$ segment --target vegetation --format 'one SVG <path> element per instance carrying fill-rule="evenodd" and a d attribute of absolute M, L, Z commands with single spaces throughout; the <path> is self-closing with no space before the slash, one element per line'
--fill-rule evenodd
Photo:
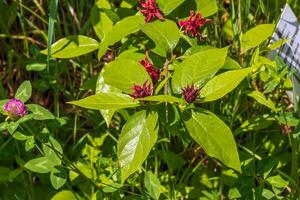
<path fill-rule="evenodd" d="M 298 103 L 289 96 L 292 86 L 291 78 L 295 72 L 289 69 L 278 55 L 273 61 L 268 58 L 268 53 L 286 43 L 285 39 L 273 44 L 269 43 L 283 6 L 288 2 L 298 16 L 300 12 L 298 0 L 287 1 L 281 0 L 103 0 L 91 1 L 87 0 L 15 1 L 0 0 L 0 63 L 1 67 L 0 104 L 1 108 L 0 131 L 0 199 L 51 199 L 55 200 L 92 199 L 288 199 L 300 199 L 299 158 L 300 144 Z"/>

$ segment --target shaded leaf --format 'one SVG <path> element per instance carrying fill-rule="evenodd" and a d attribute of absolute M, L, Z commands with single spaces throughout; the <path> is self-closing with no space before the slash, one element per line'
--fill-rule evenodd
<path fill-rule="evenodd" d="M 146 188 L 150 195 L 153 199 L 159 199 L 159 197 L 162 191 L 161 190 L 161 185 L 159 180 L 156 175 L 154 175 L 151 171 L 147 171 L 146 173 L 145 171 L 144 183 Z"/>
<path fill-rule="evenodd" d="M 252 91 L 252 92 L 247 94 L 248 96 L 253 98 L 254 99 L 259 103 L 267 107 L 276 112 L 277 110 L 274 103 L 273 103 L 271 99 L 266 99 L 265 95 L 262 93 L 258 91 Z"/>

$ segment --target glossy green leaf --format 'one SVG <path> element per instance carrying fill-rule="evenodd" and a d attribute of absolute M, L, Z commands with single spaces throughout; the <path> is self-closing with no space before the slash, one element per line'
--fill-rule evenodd
<path fill-rule="evenodd" d="M 175 9 L 182 4 L 185 0 L 157 0 L 157 3 L 160 9 L 163 13 L 164 15 L 168 15 Z"/>
<path fill-rule="evenodd" d="M 267 107 L 276 112 L 277 110 L 274 103 L 273 103 L 271 99 L 266 99 L 265 95 L 262 93 L 258 91 L 252 91 L 251 93 L 247 94 L 248 96 L 253 98 L 254 99 L 259 103 Z"/>
<path fill-rule="evenodd" d="M 216 76 L 212 79 L 202 88 L 200 93 L 202 98 L 204 102 L 213 101 L 223 97 L 237 87 L 244 78 L 251 72 L 252 68 L 244 68 L 246 69 L 235 70 L 231 70 Z"/>
<path fill-rule="evenodd" d="M 183 115 L 183 119 L 187 129 L 192 137 L 204 150 L 209 156 L 216 158 L 224 164 L 229 167 L 241 172 L 241 168 L 240 164 L 239 157 L 236 145 L 233 135 L 229 127 L 221 120 L 214 114 L 209 111 L 202 109 L 195 109 L 193 110 L 188 110 L 184 111 Z"/>
<path fill-rule="evenodd" d="M 99 39 L 101 39 L 105 37 L 112 28 L 113 26 L 113 22 L 106 13 L 104 9 L 111 9 L 111 7 L 110 3 L 106 0 L 98 0 L 93 7 L 91 13 L 91 23 L 94 30 Z"/>
<path fill-rule="evenodd" d="M 161 20 L 156 20 L 150 23 L 145 23 L 141 28 L 144 33 L 155 43 L 156 47 L 167 52 L 171 52 L 176 46 L 180 38 L 180 33 L 178 27 L 175 22 L 174 22 L 170 20 L 159 21 Z"/>
<path fill-rule="evenodd" d="M 113 27 L 102 40 L 100 46 L 98 53 L 98 59 L 101 59 L 104 54 L 109 46 L 114 44 L 123 38 L 131 34 L 140 30 L 140 25 L 144 23 L 144 17 L 141 15 L 138 15 L 134 16 L 130 16 L 123 19 L 114 25 Z"/>
<path fill-rule="evenodd" d="M 185 101 L 176 97 L 167 95 L 158 95 L 156 96 L 150 96 L 142 98 L 140 98 L 137 100 L 144 101 L 149 101 L 162 102 L 177 103 L 185 103 Z"/>
<path fill-rule="evenodd" d="M 217 1 L 215 0 L 196 0 L 197 7 L 197 11 L 201 12 L 203 16 L 203 17 L 207 17 L 216 13 L 217 13 L 218 9 Z"/>
<path fill-rule="evenodd" d="M 32 87 L 30 81 L 24 81 L 19 87 L 16 92 L 15 97 L 15 98 L 19 99 L 24 103 L 31 97 L 32 91 Z"/>
<path fill-rule="evenodd" d="M 120 93 L 112 92 L 108 93 L 101 93 L 94 95 L 88 97 L 77 101 L 68 102 L 71 104 L 79 106 L 84 108 L 96 110 L 109 109 L 115 109 L 130 108 L 139 106 L 139 102 L 138 101 L 134 101 L 130 96 Z"/>
<path fill-rule="evenodd" d="M 256 26 L 248 31 L 243 35 L 242 36 L 242 46 L 243 52 L 245 52 L 250 49 L 258 46 L 263 42 L 269 38 L 273 33 L 275 28 L 275 25 L 273 24 L 261 24 L 257 26 Z"/>
<path fill-rule="evenodd" d="M 110 63 L 105 66 L 105 70 L 103 74 L 103 76 L 105 83 L 121 90 L 124 92 L 129 94 L 133 92 L 133 88 L 134 84 L 141 85 L 147 80 L 149 85 L 152 81 L 146 70 L 144 68 L 139 62 L 133 60 L 125 59 L 119 59 Z"/>
<path fill-rule="evenodd" d="M 43 107 L 39 105 L 35 104 L 29 104 L 27 105 L 28 109 L 32 112 L 33 119 L 38 120 L 42 120 L 55 119 L 55 116 L 49 111 Z"/>
<path fill-rule="evenodd" d="M 76 35 L 72 36 L 69 36 L 61 39 L 56 42 L 52 45 L 51 52 L 51 56 L 55 58 L 71 58 L 86 54 L 98 49 L 99 47 L 99 43 L 95 40 L 86 36 L 80 35 Z M 47 55 L 47 49 L 42 51 L 40 52 Z"/>
<path fill-rule="evenodd" d="M 227 56 L 227 52 L 228 48 L 223 48 L 221 49 L 210 49 L 198 52 L 186 58 L 183 62 L 176 66 L 173 76 L 172 83 L 173 91 L 178 94 L 182 92 L 182 88 L 193 83 L 200 88 L 204 81 L 209 78 L 219 70 L 224 64 Z"/>
<path fill-rule="evenodd" d="M 78 199 L 72 191 L 67 190 L 63 190 L 61 191 L 60 191 L 54 195 L 51 199 L 52 200 L 78 200 Z"/>
<path fill-rule="evenodd" d="M 41 173 L 48 173 L 52 170 L 53 166 L 52 162 L 46 157 L 40 157 L 31 160 L 26 163 L 25 163 L 24 167 L 34 172 Z"/>
<path fill-rule="evenodd" d="M 156 175 L 154 175 L 151 171 L 147 171 L 146 173 L 145 171 L 144 184 L 145 186 L 150 195 L 153 199 L 159 199 L 159 197 L 162 191 L 161 190 L 161 185 L 159 180 Z"/>
<path fill-rule="evenodd" d="M 103 74 L 105 70 L 105 68 L 103 68 L 100 73 L 98 77 L 98 78 L 96 86 L 96 94 L 102 93 L 117 92 L 121 92 L 120 90 L 109 85 L 105 83 L 104 79 Z M 100 110 L 100 112 L 104 119 L 108 127 L 110 126 L 111 120 L 115 112 L 115 110 L 113 109 L 111 110 Z"/>
<path fill-rule="evenodd" d="M 131 116 L 125 124 L 122 129 L 120 137 L 119 137 L 117 146 L 118 148 L 117 154 L 118 158 L 121 168 L 121 182 L 123 183 L 128 177 L 130 175 L 139 169 L 139 168 L 145 160 L 150 152 L 156 141 L 158 136 L 158 127 L 157 123 L 158 119 L 158 113 L 149 113 L 145 110 L 142 111 L 138 112 Z"/>
<path fill-rule="evenodd" d="M 57 190 L 63 186 L 66 182 L 67 180 L 67 176 L 68 178 L 66 170 L 62 167 L 57 166 L 53 168 L 50 174 L 50 180 L 53 187 Z"/>

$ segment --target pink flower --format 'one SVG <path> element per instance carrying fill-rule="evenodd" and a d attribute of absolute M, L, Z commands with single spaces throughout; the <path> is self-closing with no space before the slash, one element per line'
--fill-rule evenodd
<path fill-rule="evenodd" d="M 4 104 L 3 108 L 4 112 L 6 112 L 7 113 L 9 117 L 14 118 L 22 117 L 28 114 L 27 112 L 27 108 L 25 104 L 20 100 L 15 98 L 12 98 L 14 99 L 10 99 L 6 104 Z"/>
<path fill-rule="evenodd" d="M 147 82 L 149 81 L 145 81 L 143 85 L 141 86 L 135 84 L 133 88 L 134 92 L 134 93 L 130 95 L 130 96 L 134 98 L 134 99 L 141 98 L 149 96 L 152 96 L 153 94 L 153 89 L 149 83 L 147 86 Z"/>
<path fill-rule="evenodd" d="M 149 59 L 148 52 L 146 52 L 146 58 L 140 61 L 140 62 L 144 67 L 148 73 L 152 80 L 153 84 L 157 83 L 157 82 L 160 78 L 160 70 L 155 67 L 150 61 Z"/>
<path fill-rule="evenodd" d="M 191 10 L 190 13 L 189 19 L 185 20 L 179 22 L 179 26 L 184 27 L 185 31 L 185 33 L 191 37 L 197 37 L 195 36 L 201 37 L 202 35 L 200 32 L 200 28 L 205 24 L 209 21 L 208 20 L 204 18 L 203 18 L 201 13 L 197 13 L 196 15 L 195 11 Z"/>
<path fill-rule="evenodd" d="M 141 3 L 142 8 L 138 8 L 143 15 L 145 16 L 145 22 L 150 22 L 157 18 L 161 20 L 165 19 L 164 18 L 159 9 L 159 8 L 156 3 L 156 0 L 139 0 L 140 5 Z"/>
<path fill-rule="evenodd" d="M 199 89 L 197 89 L 194 85 L 193 83 L 191 86 L 186 86 L 186 87 L 182 89 L 182 93 L 186 102 L 191 103 L 193 103 L 197 98 L 199 94 Z"/>

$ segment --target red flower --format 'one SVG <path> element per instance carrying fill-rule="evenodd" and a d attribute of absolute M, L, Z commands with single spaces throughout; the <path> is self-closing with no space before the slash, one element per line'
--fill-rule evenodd
<path fill-rule="evenodd" d="M 157 82 L 160 78 L 160 70 L 158 69 L 150 62 L 149 57 L 149 53 L 147 50 L 145 59 L 141 60 L 140 62 L 144 67 L 148 73 L 152 80 L 153 84 L 157 83 Z"/>
<path fill-rule="evenodd" d="M 153 89 L 149 83 L 147 86 L 147 82 L 149 81 L 145 81 L 143 85 L 141 86 L 135 84 L 133 88 L 134 92 L 130 96 L 134 98 L 134 99 L 141 98 L 149 96 L 152 96 L 153 94 Z"/>
<path fill-rule="evenodd" d="M 145 22 L 150 22 L 157 18 L 161 20 L 165 19 L 164 18 L 159 9 L 156 3 L 156 0 L 139 0 L 140 5 L 141 3 L 142 9 L 138 8 L 143 15 L 145 15 Z"/>
<path fill-rule="evenodd" d="M 200 29 L 203 25 L 207 23 L 208 21 L 207 19 L 203 18 L 201 13 L 197 13 L 196 15 L 195 11 L 191 10 L 190 13 L 189 19 L 185 20 L 179 22 L 179 26 L 184 27 L 185 31 L 185 33 L 191 37 L 195 37 L 197 36 L 201 37 Z"/>
<path fill-rule="evenodd" d="M 197 89 L 194 85 L 193 83 L 191 86 L 186 86 L 186 87 L 182 89 L 182 93 L 186 102 L 191 103 L 193 103 L 197 98 L 199 94 L 199 89 Z"/>

